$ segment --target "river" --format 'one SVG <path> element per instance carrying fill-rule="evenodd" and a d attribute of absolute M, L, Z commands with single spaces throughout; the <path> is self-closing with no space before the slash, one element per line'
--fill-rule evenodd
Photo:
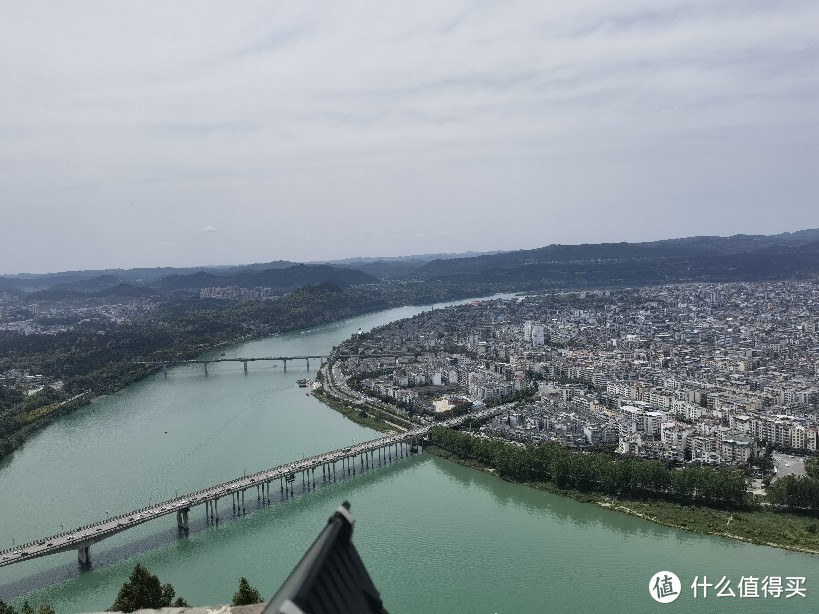
<path fill-rule="evenodd" d="M 354 540 L 390 613 L 578 612 L 604 608 L 609 612 L 703 611 L 708 612 L 819 611 L 819 557 L 688 533 L 505 482 L 490 475 L 423 454 L 234 519 L 228 499 L 220 501 L 220 526 L 206 525 L 203 507 L 193 508 L 191 534 L 180 538 L 172 516 L 159 518 L 92 546 L 92 569 L 80 573 L 75 553 L 65 553 L 0 568 L 0 597 L 19 606 L 23 599 L 52 604 L 58 612 L 94 612 L 108 608 L 137 560 L 195 606 L 229 602 L 243 575 L 269 599 L 314 539 L 334 509 L 347 498 L 357 521 Z M 149 504 L 325 450 L 373 438 L 378 433 L 345 420 L 294 385 L 297 379 L 314 376 L 318 361 L 311 361 L 309 374 L 303 361 L 275 367 L 270 363 L 250 363 L 244 375 L 241 363 L 210 364 L 207 378 L 201 365 L 178 367 L 146 379 L 55 422 L 36 435 L 0 467 L 0 546 L 7 547 Z M 226 357 L 322 354 L 350 334 L 418 313 L 422 308 L 404 307 L 225 349 Z M 742 577 L 768 577 L 805 577 L 806 596 L 739 598 L 737 584 Z M 653 573 L 668 570 L 677 574 L 684 585 L 676 602 L 661 606 L 649 596 L 648 585 Z M 724 575 L 737 596 L 694 598 L 690 583 L 705 576 L 715 585 Z"/>

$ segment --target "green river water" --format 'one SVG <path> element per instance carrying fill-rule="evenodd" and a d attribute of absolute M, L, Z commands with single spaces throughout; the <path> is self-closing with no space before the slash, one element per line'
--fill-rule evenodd
<path fill-rule="evenodd" d="M 194 605 L 228 603 L 243 575 L 268 599 L 312 542 L 334 509 L 346 498 L 357 521 L 354 540 L 390 613 L 618 612 L 819 612 L 819 557 L 683 532 L 520 486 L 424 453 L 237 518 L 233 516 L 229 498 L 219 502 L 220 526 L 205 525 L 203 506 L 191 510 L 192 531 L 179 538 L 173 516 L 162 517 L 92 546 L 92 569 L 80 572 L 75 553 L 65 553 L 0 568 L 0 597 L 19 606 L 23 599 L 52 604 L 58 612 L 94 612 L 109 607 L 134 564 L 140 561 Z M 312 361 L 310 374 L 303 362 L 274 367 L 269 363 L 251 363 L 245 375 L 241 363 L 210 364 L 207 378 L 201 366 L 183 366 L 152 377 L 75 412 L 41 431 L 0 467 L 0 547 L 7 547 L 140 507 L 256 471 L 379 435 L 346 420 L 295 386 L 296 379 L 314 376 L 318 361 Z M 309 330 L 244 344 L 226 351 L 226 357 L 321 354 L 361 327 L 365 330 L 419 312 L 421 308 L 399 308 Z M 725 575 L 735 593 L 740 577 L 805 577 L 806 598 L 751 598 L 706 596 L 695 599 L 690 585 L 697 576 L 715 584 Z M 651 575 L 667 569 L 682 578 L 682 595 L 672 604 L 656 604 L 647 590 Z"/>

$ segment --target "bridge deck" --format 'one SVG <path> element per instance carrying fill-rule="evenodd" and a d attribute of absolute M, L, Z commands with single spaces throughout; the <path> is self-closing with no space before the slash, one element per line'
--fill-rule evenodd
<path fill-rule="evenodd" d="M 197 359 L 181 360 L 153 361 L 136 361 L 136 364 L 151 365 L 166 365 L 189 364 L 199 364 L 225 362 L 244 362 L 267 361 L 284 361 L 295 360 L 322 359 L 326 358 L 326 355 L 303 355 L 301 356 L 260 357 L 255 357 L 241 358 L 243 357 L 231 358 Z"/>
<path fill-rule="evenodd" d="M 370 441 L 313 456 L 297 461 L 261 471 L 169 500 L 57 534 L 39 539 L 17 547 L 0 551 L 0 567 L 61 552 L 87 547 L 106 538 L 158 517 L 167 515 L 244 491 L 252 487 L 284 478 L 289 475 L 309 470 L 380 449 L 421 438 L 427 435 L 432 425 L 417 428 L 406 432 L 383 436 Z M 457 426 L 469 419 L 480 419 L 502 413 L 508 406 L 499 406 L 444 421 L 436 425 L 452 427 Z"/>

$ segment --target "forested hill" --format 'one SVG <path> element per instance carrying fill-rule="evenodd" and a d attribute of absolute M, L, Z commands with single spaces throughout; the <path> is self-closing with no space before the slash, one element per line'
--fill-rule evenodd
<path fill-rule="evenodd" d="M 777 236 L 698 237 L 643 243 L 616 243 L 569 245 L 552 245 L 541 248 L 468 258 L 433 261 L 419 268 L 415 274 L 422 279 L 456 283 L 468 282 L 475 283 L 515 282 L 528 287 L 574 287 L 592 285 L 628 285 L 687 282 L 720 282 L 799 278 L 819 273 L 819 231 L 801 231 Z"/>
<path fill-rule="evenodd" d="M 202 288 L 213 287 L 267 288 L 283 291 L 290 291 L 303 286 L 330 283 L 343 288 L 355 285 L 378 283 L 379 279 L 367 273 L 355 269 L 326 265 L 291 264 L 287 267 L 275 266 L 260 269 L 258 265 L 251 265 L 245 268 L 223 269 L 213 268 L 191 272 L 185 270 L 156 279 L 140 279 L 129 281 L 128 270 L 116 275 L 108 274 L 77 278 L 64 274 L 46 275 L 33 278 L 20 278 L 0 277 L 0 292 L 6 291 L 45 289 L 31 295 L 34 300 L 59 300 L 95 296 L 146 296 L 151 294 L 177 290 L 188 290 L 197 291 Z"/>
<path fill-rule="evenodd" d="M 288 290 L 308 285 L 316 285 L 330 283 L 340 287 L 373 283 L 378 283 L 378 278 L 353 269 L 333 267 L 328 265 L 308 265 L 300 264 L 284 269 L 269 269 L 260 271 L 246 270 L 228 274 L 218 274 L 203 272 L 186 275 L 174 275 L 162 279 L 152 285 L 155 289 L 163 290 L 186 289 L 198 289 L 206 287 L 218 287 L 233 286 L 247 288 L 265 287 Z"/>
<path fill-rule="evenodd" d="M 501 285 L 521 289 L 599 285 L 630 285 L 700 281 L 747 281 L 794 278 L 819 273 L 819 228 L 774 235 L 737 235 L 730 237 L 703 236 L 641 243 L 614 243 L 548 246 L 535 249 L 506 252 L 422 255 L 378 258 L 353 258 L 320 263 L 302 264 L 282 260 L 239 266 L 80 271 L 38 275 L 20 274 L 0 277 L 0 291 L 21 294 L 48 289 L 49 293 L 36 298 L 56 300 L 111 292 L 115 295 L 149 294 L 128 288 L 147 288 L 154 293 L 210 287 L 267 288 L 288 291 L 302 286 L 329 283 L 342 287 L 386 281 L 436 281 Z"/>

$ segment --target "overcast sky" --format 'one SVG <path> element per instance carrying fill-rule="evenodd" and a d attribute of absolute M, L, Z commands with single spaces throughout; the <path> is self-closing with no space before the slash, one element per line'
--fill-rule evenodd
<path fill-rule="evenodd" d="M 443 0 L 335 2 L 0 1 L 0 273 L 148 266 L 179 266 L 532 248 L 554 243 L 638 241 L 706 234 L 770 234 L 819 226 L 819 1 L 628 0 L 581 2 L 450 2 Z"/>

